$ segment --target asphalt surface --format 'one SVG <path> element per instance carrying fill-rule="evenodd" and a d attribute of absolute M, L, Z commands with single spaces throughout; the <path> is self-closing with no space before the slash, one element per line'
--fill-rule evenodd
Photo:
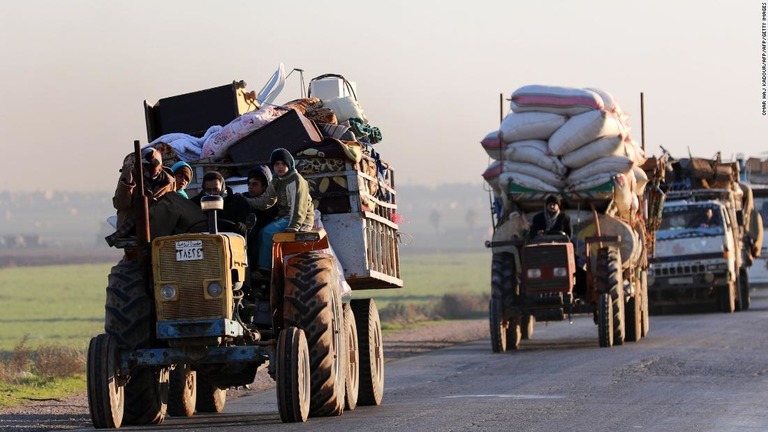
<path fill-rule="evenodd" d="M 159 428 L 125 428 L 131 430 L 243 431 L 247 430 L 326 431 L 352 430 L 369 431 L 577 431 L 768 431 L 768 290 L 754 291 L 751 310 L 730 314 L 714 313 L 686 315 L 652 316 L 650 335 L 641 341 L 611 348 L 598 348 L 596 327 L 589 316 L 576 316 L 572 322 L 537 323 L 532 340 L 524 341 L 520 351 L 494 354 L 487 338 L 389 362 L 386 366 L 384 402 L 380 407 L 360 407 L 339 417 L 309 419 L 305 424 L 281 424 L 277 412 L 276 397 L 273 388 L 230 401 L 222 415 L 170 418 Z"/>

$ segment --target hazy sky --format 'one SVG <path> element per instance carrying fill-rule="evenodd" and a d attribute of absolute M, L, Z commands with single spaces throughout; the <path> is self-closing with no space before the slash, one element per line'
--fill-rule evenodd
<path fill-rule="evenodd" d="M 655 0 L 628 2 L 590 0 L 552 1 L 386 1 L 378 2 L 254 1 L 52 1 L 31 0 L 0 2 L 0 146 L 0 190 L 113 190 L 123 155 L 131 151 L 134 138 L 147 143 L 142 102 L 244 80 L 257 92 L 280 63 L 305 70 L 305 80 L 326 73 L 339 73 L 356 82 L 359 98 L 371 124 L 381 129 L 384 140 L 375 146 L 384 159 L 394 164 L 397 183 L 424 185 L 482 181 L 480 176 L 489 162 L 478 141 L 499 125 L 499 93 L 508 97 L 514 89 L 527 84 L 598 87 L 611 93 L 631 118 L 634 138 L 640 142 L 640 92 L 645 94 L 645 134 L 648 154 L 658 154 L 661 144 L 681 158 L 688 153 L 708 157 L 721 149 L 726 157 L 739 152 L 757 156 L 767 150 L 768 118 L 762 113 L 762 2 L 750 0 L 732 2 Z M 285 102 L 300 96 L 299 79 L 294 73 L 277 102 Z"/>

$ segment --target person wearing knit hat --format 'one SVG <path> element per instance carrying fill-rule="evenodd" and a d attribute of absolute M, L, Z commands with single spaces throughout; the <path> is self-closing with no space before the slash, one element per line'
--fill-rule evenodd
<path fill-rule="evenodd" d="M 258 236 L 259 247 L 257 268 L 260 274 L 264 276 L 271 270 L 271 261 L 272 237 L 275 233 L 305 231 L 312 229 L 314 222 L 314 208 L 307 181 L 296 171 L 294 158 L 286 148 L 277 148 L 270 154 L 270 166 L 275 174 L 269 183 L 265 192 L 260 197 L 246 198 L 253 210 L 265 210 L 277 204 L 278 210 L 277 218 L 259 231 Z"/>
<path fill-rule="evenodd" d="M 555 195 L 549 195 L 545 201 L 545 210 L 535 215 L 532 222 L 529 233 L 529 237 L 532 241 L 536 237 L 542 235 L 563 233 L 570 238 L 572 235 L 572 229 L 569 215 L 561 211 L 562 202 L 559 196 Z"/>
<path fill-rule="evenodd" d="M 192 176 L 192 170 L 191 166 L 187 163 L 183 161 L 179 161 L 172 165 L 171 170 L 175 178 L 176 186 L 176 192 L 186 198 L 190 198 L 185 190 L 184 190 L 191 180 Z"/>

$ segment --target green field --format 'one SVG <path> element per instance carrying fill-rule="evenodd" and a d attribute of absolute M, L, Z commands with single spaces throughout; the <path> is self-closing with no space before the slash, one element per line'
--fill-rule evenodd
<path fill-rule="evenodd" d="M 0 302 L 2 309 L 0 316 L 0 351 L 10 351 L 24 336 L 29 335 L 27 345 L 32 348 L 45 344 L 63 345 L 84 350 L 90 337 L 103 331 L 104 308 L 107 278 L 112 264 L 91 264 L 38 267 L 24 267 L 0 269 Z M 392 302 L 417 302 L 424 303 L 438 299 L 445 294 L 482 294 L 490 291 L 490 252 L 476 253 L 415 255 L 401 255 L 401 277 L 404 281 L 403 289 L 361 291 L 353 293 L 353 298 L 374 297 L 380 309 Z"/>

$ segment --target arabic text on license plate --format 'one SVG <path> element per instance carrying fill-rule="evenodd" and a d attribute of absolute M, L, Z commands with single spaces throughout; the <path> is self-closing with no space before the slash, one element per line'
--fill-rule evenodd
<path fill-rule="evenodd" d="M 178 261 L 203 260 L 203 253 L 202 240 L 188 240 L 186 241 L 180 241 L 176 242 L 176 260 Z"/>
<path fill-rule="evenodd" d="M 677 278 L 670 278 L 669 281 L 670 284 L 679 285 L 688 284 L 692 284 L 693 282 L 693 277 L 679 277 Z"/>

